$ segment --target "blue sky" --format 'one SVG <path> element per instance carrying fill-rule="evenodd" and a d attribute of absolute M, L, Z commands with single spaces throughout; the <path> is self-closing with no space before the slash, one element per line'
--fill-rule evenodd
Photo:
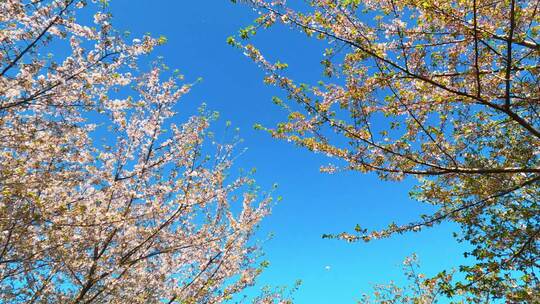
<path fill-rule="evenodd" d="M 264 245 L 265 257 L 272 264 L 261 277 L 257 288 L 263 285 L 292 285 L 298 278 L 304 282 L 295 296 L 296 303 L 354 303 L 362 294 L 371 290 L 371 284 L 402 280 L 401 261 L 413 252 L 418 253 L 424 272 L 431 274 L 448 267 L 458 265 L 463 247 L 451 238 L 452 227 L 447 224 L 419 234 L 410 234 L 367 244 L 361 243 L 350 244 L 340 241 L 322 239 L 321 234 L 351 231 L 357 223 L 366 228 L 380 228 L 392 221 L 403 223 L 415 219 L 415 215 L 426 212 L 426 207 L 409 199 L 408 194 L 413 182 L 396 183 L 379 181 L 375 176 L 350 172 L 328 175 L 319 172 L 319 167 L 330 162 L 328 158 L 308 152 L 285 142 L 273 140 L 266 132 L 253 130 L 254 123 L 270 126 L 284 119 L 286 114 L 270 102 L 272 96 L 281 94 L 280 89 L 263 85 L 263 72 L 239 51 L 226 44 L 226 39 L 241 27 L 249 24 L 257 15 L 247 6 L 231 4 L 229 0 L 197 1 L 175 1 L 115 0 L 110 3 L 115 27 L 121 30 L 129 30 L 136 36 L 149 32 L 154 36 L 165 35 L 169 42 L 156 51 L 172 69 L 178 68 L 186 77 L 187 82 L 203 78 L 182 101 L 181 110 L 191 113 L 204 101 L 210 110 L 220 111 L 222 117 L 216 128 L 230 120 L 234 126 L 239 127 L 247 151 L 236 161 L 236 168 L 257 168 L 256 180 L 263 189 L 270 189 L 273 183 L 280 184 L 276 194 L 284 197 L 261 227 L 257 238 L 263 239 L 271 232 L 274 238 Z M 279 27 L 259 34 L 255 41 L 268 56 L 289 63 L 291 76 L 302 82 L 314 83 L 323 76 L 319 63 L 325 45 L 293 31 Z"/>

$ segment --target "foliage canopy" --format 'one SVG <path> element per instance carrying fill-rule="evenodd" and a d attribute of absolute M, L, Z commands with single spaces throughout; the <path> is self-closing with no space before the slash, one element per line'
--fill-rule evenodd
<path fill-rule="evenodd" d="M 377 173 L 382 179 L 398 181 L 410 176 L 419 180 L 412 197 L 438 208 L 435 213 L 422 216 L 417 222 L 400 225 L 393 223 L 381 231 L 369 231 L 358 225 L 355 232 L 334 236 L 350 241 L 379 239 L 410 231 L 418 231 L 447 220 L 457 223 L 461 229 L 458 240 L 472 244 L 473 249 L 464 255 L 471 257 L 469 265 L 461 266 L 461 275 L 450 281 L 442 280 L 442 290 L 451 297 L 458 293 L 465 294 L 469 302 L 502 299 L 512 302 L 537 302 L 540 288 L 539 267 L 540 207 L 540 18 L 538 1 L 512 0 L 493 1 L 385 0 L 381 1 L 321 0 L 306 1 L 307 5 L 292 6 L 284 1 L 245 0 L 261 14 L 246 34 L 228 42 L 240 48 L 267 72 L 266 82 L 283 88 L 294 103 L 279 102 L 289 113 L 287 121 L 267 130 L 276 138 L 285 139 L 305 148 L 344 161 L 322 170 L 332 172 L 342 169 Z M 317 85 L 298 84 L 287 76 L 285 63 L 270 63 L 255 46 L 243 41 L 254 35 L 257 29 L 271 27 L 278 22 L 329 44 L 321 60 L 327 80 Z"/>

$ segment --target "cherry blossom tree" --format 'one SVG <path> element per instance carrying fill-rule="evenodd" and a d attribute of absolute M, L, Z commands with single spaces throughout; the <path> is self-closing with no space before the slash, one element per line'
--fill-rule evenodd
<path fill-rule="evenodd" d="M 450 298 L 458 292 L 471 294 L 469 301 L 489 301 L 500 298 L 513 303 L 538 301 L 539 279 L 540 198 L 540 23 L 539 2 L 531 0 L 460 1 L 418 0 L 311 0 L 301 4 L 283 1 L 250 0 L 246 2 L 261 14 L 254 24 L 241 30 L 238 36 L 229 38 L 229 43 L 240 48 L 267 72 L 266 82 L 284 89 L 290 102 L 273 98 L 289 112 L 288 121 L 267 129 L 274 137 L 287 140 L 315 152 L 324 153 L 337 160 L 335 165 L 323 168 L 323 171 L 354 170 L 377 173 L 380 179 L 398 181 L 410 176 L 419 180 L 412 197 L 437 208 L 435 213 L 424 215 L 415 222 L 401 224 L 393 223 L 382 231 L 370 231 L 358 225 L 354 232 L 332 235 L 350 241 L 369 241 L 411 231 L 418 231 L 445 221 L 456 222 L 461 229 L 458 240 L 472 245 L 469 264 L 461 266 L 460 275 L 443 289 Z M 321 61 L 325 80 L 313 85 L 299 84 L 287 76 L 287 64 L 269 61 L 253 44 L 242 41 L 275 24 L 281 24 L 324 42 L 327 48 Z"/>
<path fill-rule="evenodd" d="M 182 123 L 173 123 L 178 100 L 191 89 L 189 84 L 180 85 L 178 76 L 166 71 L 161 62 L 150 64 L 147 72 L 143 68 L 146 56 L 166 39 L 146 36 L 126 43 L 126 35 L 114 31 L 103 1 L 59 0 L 42 1 L 2 0 L 0 6 L 0 297 L 2 303 L 218 303 L 231 298 L 253 282 L 262 269 L 258 264 L 259 248 L 250 237 L 262 218 L 268 214 L 271 197 L 267 194 L 259 194 L 249 175 L 230 173 L 236 140 L 229 144 L 214 143 L 208 128 L 215 115 L 204 110 Z M 82 8 L 93 13 L 93 24 L 78 23 L 75 16 Z"/>
<path fill-rule="evenodd" d="M 409 285 L 405 287 L 398 286 L 396 283 L 392 282 L 386 285 L 382 284 L 375 285 L 372 294 L 364 294 L 359 303 L 365 304 L 376 303 L 392 304 L 396 303 L 407 304 L 431 304 L 438 303 L 439 295 L 443 290 L 441 286 L 448 283 L 452 278 L 452 274 L 441 274 L 434 278 L 427 279 L 425 274 L 419 272 L 418 256 L 414 254 L 403 261 L 403 270 Z"/>

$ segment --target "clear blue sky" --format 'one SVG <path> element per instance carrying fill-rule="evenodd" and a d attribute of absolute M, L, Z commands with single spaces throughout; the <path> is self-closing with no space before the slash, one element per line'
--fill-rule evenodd
<path fill-rule="evenodd" d="M 270 189 L 273 182 L 280 184 L 276 195 L 283 195 L 283 201 L 275 207 L 272 215 L 265 220 L 258 235 L 261 240 L 269 233 L 274 233 L 274 238 L 265 244 L 264 250 L 271 265 L 261 277 L 257 288 L 265 284 L 280 285 L 291 285 L 299 278 L 304 282 L 295 297 L 296 303 L 322 304 L 353 303 L 365 292 L 370 292 L 372 283 L 382 283 L 392 280 L 401 281 L 401 262 L 408 255 L 417 251 L 425 272 L 432 274 L 446 267 L 458 265 L 463 247 L 452 240 L 450 224 L 417 234 L 410 234 L 367 244 L 361 243 L 349 244 L 339 241 L 322 239 L 321 234 L 351 231 L 357 223 L 367 228 L 379 228 L 392 221 L 403 223 L 414 219 L 416 215 L 426 211 L 425 207 L 409 199 L 407 195 L 413 182 L 403 183 L 382 182 L 372 175 L 363 175 L 352 172 L 329 175 L 319 173 L 319 167 L 332 161 L 323 156 L 314 154 L 284 142 L 273 140 L 266 132 L 254 130 L 252 126 L 257 123 L 269 126 L 284 119 L 286 114 L 271 103 L 271 96 L 281 93 L 279 89 L 262 84 L 263 72 L 238 50 L 226 45 L 226 38 L 257 17 L 248 6 L 230 4 L 230 0 L 194 1 L 154 0 L 116 0 L 111 2 L 114 24 L 119 30 L 130 30 L 135 37 L 148 32 L 155 36 L 165 35 L 169 42 L 157 50 L 156 55 L 160 55 L 171 68 L 179 68 L 189 82 L 200 77 L 204 79 L 183 99 L 181 108 L 188 112 L 205 102 L 210 110 L 220 111 L 222 119 L 218 123 L 224 125 L 227 119 L 240 129 L 248 149 L 236 163 L 237 168 L 257 168 L 256 179 L 262 188 Z M 301 82 L 313 83 L 322 77 L 319 61 L 324 45 L 293 31 L 281 28 L 258 34 L 256 42 L 267 55 L 289 63 L 291 75 Z"/>

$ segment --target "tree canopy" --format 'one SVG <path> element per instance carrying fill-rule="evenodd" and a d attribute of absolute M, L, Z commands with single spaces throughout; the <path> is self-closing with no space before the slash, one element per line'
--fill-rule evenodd
<path fill-rule="evenodd" d="M 353 241 L 369 241 L 411 231 L 417 232 L 445 221 L 457 223 L 461 231 L 456 238 L 473 246 L 465 255 L 469 261 L 452 280 L 440 280 L 441 291 L 451 298 L 460 293 L 468 301 L 480 302 L 501 299 L 514 303 L 538 301 L 539 279 L 540 198 L 540 18 L 538 1 L 521 1 L 517 0 L 485 1 L 392 0 L 372 1 L 313 0 L 293 7 L 285 1 L 250 0 L 245 2 L 254 7 L 260 14 L 255 23 L 240 31 L 238 37 L 229 37 L 229 43 L 240 48 L 267 72 L 266 83 L 284 88 L 290 102 L 273 99 L 289 113 L 287 121 L 266 129 L 276 138 L 287 140 L 317 153 L 323 153 L 337 160 L 335 166 L 325 167 L 323 171 L 355 170 L 376 173 L 381 179 L 399 181 L 411 176 L 419 181 L 412 193 L 413 198 L 434 206 L 438 210 L 411 223 L 392 223 L 384 230 L 372 231 L 358 225 L 353 232 L 327 236 Z M 305 33 L 307 37 L 323 40 L 327 45 L 321 61 L 325 79 L 313 85 L 299 83 L 287 76 L 285 62 L 271 62 L 248 40 L 260 29 L 273 27 L 277 23 Z M 441 272 L 437 278 L 445 277 L 449 273 Z"/>
<path fill-rule="evenodd" d="M 0 300 L 4 303 L 213 303 L 248 300 L 240 293 L 253 284 L 268 263 L 260 263 L 260 245 L 252 239 L 255 229 L 270 212 L 271 194 L 259 190 L 250 174 L 232 172 L 239 138 L 220 143 L 210 129 L 218 115 L 201 106 L 199 112 L 179 118 L 179 101 L 192 87 L 179 72 L 170 70 L 162 59 L 151 56 L 155 48 L 166 43 L 166 37 L 138 36 L 116 30 L 106 0 L 1 0 L 0 13 Z M 444 269 L 429 278 L 419 272 L 415 255 L 403 262 L 409 286 L 379 285 L 361 303 L 433 303 L 443 298 L 462 303 L 537 303 L 540 299 L 540 0 L 309 0 L 302 4 L 278 0 L 242 0 L 260 14 L 257 20 L 226 41 L 239 49 L 266 72 L 265 83 L 282 88 L 287 100 L 272 98 L 289 116 L 276 126 L 257 126 L 275 137 L 336 160 L 320 170 L 329 174 L 349 170 L 375 174 L 384 181 L 416 180 L 410 196 L 433 207 L 434 212 L 409 223 L 389 223 L 386 229 L 375 230 L 360 224 L 348 232 L 330 231 L 323 237 L 366 242 L 430 228 L 447 221 L 457 225 L 456 239 L 464 244 L 467 261 L 456 270 Z M 324 79 L 315 84 L 305 84 L 289 76 L 287 63 L 269 61 L 250 39 L 260 30 L 282 25 L 319 41 L 326 47 L 320 61 Z M 252 299 L 256 303 L 292 303 L 287 288 L 266 288 Z"/>
<path fill-rule="evenodd" d="M 104 1 L 57 0 L 45 1 L 0 1 L 0 297 L 2 303 L 210 303 L 226 301 L 250 284 L 261 271 L 258 246 L 250 240 L 255 227 L 269 211 L 270 195 L 259 195 L 249 175 L 236 176 L 230 173 L 235 142 L 214 144 L 208 128 L 215 115 L 203 109 L 182 123 L 172 123 L 178 100 L 189 91 L 191 84 L 183 84 L 180 75 L 172 73 L 159 61 L 149 64 L 148 54 L 166 39 L 146 36 L 128 41 L 128 35 L 115 31 Z M 78 23 L 77 15 L 90 16 L 94 21 Z M 269 303 L 273 297 L 269 294 L 260 297 Z"/>

